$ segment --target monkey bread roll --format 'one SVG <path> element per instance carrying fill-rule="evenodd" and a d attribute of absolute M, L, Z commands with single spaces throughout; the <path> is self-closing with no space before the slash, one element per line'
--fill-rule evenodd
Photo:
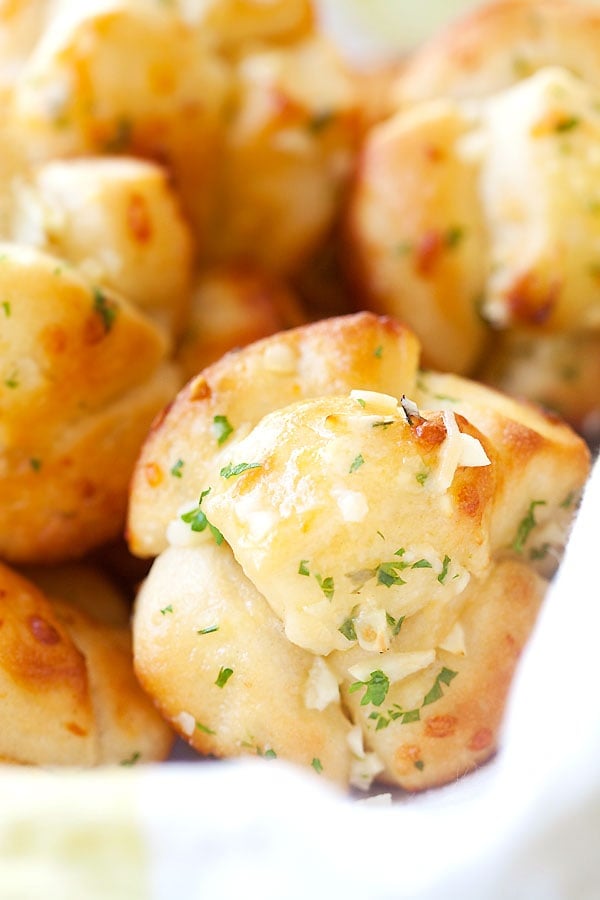
<path fill-rule="evenodd" d="M 121 535 L 127 500 L 128 483 L 139 448 L 155 413 L 175 394 L 180 381 L 176 371 L 167 360 L 167 339 L 155 325 L 115 293 L 86 280 L 61 260 L 21 245 L 0 244 L 0 496 L 0 558 L 13 562 L 40 563 L 81 557 L 89 550 Z"/>
<path fill-rule="evenodd" d="M 81 270 L 86 277 L 117 291 L 148 314 L 170 334 L 179 334 L 187 317 L 191 289 L 193 248 L 190 230 L 184 219 L 166 170 L 156 164 L 127 157 L 98 157 L 45 163 L 35 168 L 25 177 L 13 180 L 10 238 L 57 255 Z"/>
<path fill-rule="evenodd" d="M 137 683 L 133 670 L 127 602 L 99 572 L 83 566 L 67 566 L 55 573 L 33 572 L 26 578 L 4 564 L 0 564 L 0 680 L 2 699 L 0 738 L 0 759 L 4 762 L 50 766 L 58 765 L 91 766 L 102 764 L 122 764 L 165 759 L 174 737 Z"/>
<path fill-rule="evenodd" d="M 418 342 L 405 327 L 367 312 L 303 326 L 268 338 L 226 356 L 191 381 L 155 426 L 141 452 L 132 483 L 128 528 L 130 545 L 137 554 L 158 556 L 138 596 L 134 618 L 134 656 L 137 675 L 168 721 L 199 751 L 223 757 L 251 753 L 288 758 L 345 785 L 368 786 L 374 778 L 414 791 L 445 782 L 483 762 L 495 750 L 505 699 L 517 659 L 533 625 L 553 561 L 561 554 L 576 497 L 588 473 L 589 453 L 584 443 L 565 424 L 463 378 L 418 371 Z"/>

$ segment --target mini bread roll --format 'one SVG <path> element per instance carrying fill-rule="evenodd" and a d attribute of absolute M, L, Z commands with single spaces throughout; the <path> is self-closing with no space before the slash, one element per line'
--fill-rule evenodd
<path fill-rule="evenodd" d="M 225 547 L 219 548 L 207 542 L 195 549 L 171 547 L 160 556 L 137 598 L 135 637 L 136 670 L 140 680 L 165 717 L 187 742 L 203 753 L 223 757 L 253 754 L 287 758 L 303 766 L 320 765 L 330 779 L 345 785 L 348 781 L 352 757 L 347 740 L 351 726 L 337 703 L 322 711 L 306 708 L 304 695 L 314 656 L 289 642 L 277 617 Z"/>
<path fill-rule="evenodd" d="M 29 158 L 37 162 L 64 157 L 119 153 L 152 158 L 164 164 L 173 172 L 186 209 L 200 232 L 206 225 L 208 190 L 213 178 L 224 113 L 230 90 L 230 72 L 204 32 L 170 4 L 144 2 L 140 0 L 93 0 L 84 4 L 71 0 L 65 0 L 31 55 L 15 87 L 10 117 L 25 139 Z"/>
<path fill-rule="evenodd" d="M 167 547 L 167 528 L 181 506 L 197 500 L 199 488 L 209 485 L 221 466 L 227 463 L 234 447 L 266 413 L 300 399 L 350 391 L 354 387 L 391 393 L 399 383 L 412 390 L 415 384 L 419 347 L 413 334 L 398 323 L 366 313 L 351 316 L 317 322 L 268 337 L 239 351 L 228 354 L 191 380 L 170 406 L 155 422 L 144 444 L 133 475 L 127 526 L 128 540 L 133 553 L 142 556 L 154 556 Z"/>
<path fill-rule="evenodd" d="M 317 35 L 284 47 L 250 49 L 240 57 L 233 71 L 233 92 L 220 163 L 214 187 L 212 219 L 201 246 L 206 264 L 240 263 L 254 265 L 276 275 L 298 272 L 306 260 L 325 238 L 336 217 L 347 188 L 359 140 L 358 99 L 355 81 L 332 47 Z"/>
<path fill-rule="evenodd" d="M 160 551 L 137 597 L 134 618 L 134 663 L 143 685 L 182 737 L 201 752 L 224 756 L 254 753 L 284 756 L 340 783 L 365 788 L 376 778 L 412 791 L 442 784 L 480 764 L 494 752 L 511 675 L 531 629 L 552 569 L 564 546 L 577 496 L 589 472 L 589 450 L 564 423 L 461 377 L 417 370 L 418 346 L 404 328 L 364 312 L 275 335 L 221 359 L 186 387 L 149 437 L 132 480 L 129 533 L 134 550 Z M 258 360 L 289 360 L 292 350 L 293 370 L 288 366 L 279 382 Z M 245 404 L 244 427 L 224 430 L 224 422 Z M 317 347 L 323 368 L 318 373 L 307 365 Z M 174 448 L 182 451 L 180 466 L 171 466 Z M 228 414 L 214 422 L 214 402 Z"/>
<path fill-rule="evenodd" d="M 442 96 L 461 98 L 483 97 L 503 89 L 549 65 L 560 65 L 593 86 L 600 87 L 600 66 L 597 49 L 600 38 L 600 12 L 596 4 L 578 0 L 495 0 L 495 2 L 482 3 L 456 19 L 426 42 L 411 55 L 401 70 L 396 87 L 396 104 L 402 105 Z"/>
<path fill-rule="evenodd" d="M 192 238 L 164 169 L 152 163 L 129 158 L 87 159 L 50 162 L 35 169 L 30 179 L 17 182 L 11 232 L 12 240 L 26 243 L 61 257 L 81 270 L 87 278 L 119 292 L 149 315 L 171 335 L 180 332 L 187 318 L 191 288 L 193 251 Z"/>
<path fill-rule="evenodd" d="M 394 117 L 372 129 L 366 138 L 349 204 L 345 226 L 345 265 L 358 303 L 377 312 L 395 315 L 412 327 L 423 343 L 424 364 L 445 370 L 468 372 L 474 367 L 486 347 L 487 331 L 479 309 L 488 264 L 487 233 L 478 190 L 478 161 L 457 151 L 469 128 L 469 120 L 454 103 L 439 101 Z"/>
<path fill-rule="evenodd" d="M 0 756 L 5 762 L 47 766 L 66 765 L 87 767 L 103 764 L 128 764 L 166 758 L 173 740 L 171 731 L 157 714 L 139 686 L 133 673 L 129 629 L 126 621 L 114 625 L 103 621 L 102 613 L 96 618 L 73 600 L 68 602 L 45 593 L 33 583 L 5 565 L 0 563 L 0 683 L 3 696 L 0 735 Z"/>
<path fill-rule="evenodd" d="M 0 245 L 0 322 L 0 406 L 3 412 L 0 433 L 0 480 L 2 499 L 0 518 L 0 557 L 15 562 L 41 563 L 80 557 L 92 548 L 117 537 L 122 531 L 129 479 L 137 453 L 154 415 L 177 392 L 179 373 L 166 361 L 167 343 L 161 332 L 124 300 L 102 287 L 88 282 L 58 259 L 18 244 Z"/>
<path fill-rule="evenodd" d="M 426 366 L 469 374 L 477 371 L 498 331 L 556 336 L 600 331 L 600 284 L 597 271 L 597 248 L 600 231 L 597 200 L 600 90 L 558 67 L 549 67 L 477 103 L 442 98 L 415 105 L 373 129 L 368 137 L 347 217 L 347 248 L 358 295 L 365 306 L 405 319 L 423 340 Z"/>

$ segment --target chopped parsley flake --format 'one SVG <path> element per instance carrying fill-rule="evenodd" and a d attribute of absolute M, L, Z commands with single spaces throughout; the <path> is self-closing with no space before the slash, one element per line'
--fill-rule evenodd
<path fill-rule="evenodd" d="M 359 453 L 354 459 L 349 469 L 349 473 L 353 473 L 365 463 L 363 456 Z"/>
<path fill-rule="evenodd" d="M 7 318 L 11 316 L 12 309 L 11 304 L 9 301 L 3 301 L 1 305 L 4 314 Z"/>
<path fill-rule="evenodd" d="M 93 288 L 94 310 L 101 318 L 105 332 L 109 333 L 113 326 L 117 315 L 118 308 L 115 302 L 107 298 L 102 290 L 97 286 Z"/>
<path fill-rule="evenodd" d="M 200 722 L 196 721 L 195 725 L 198 730 L 208 735 L 214 735 L 217 733 L 211 729 L 207 726 Z"/>
<path fill-rule="evenodd" d="M 530 504 L 528 511 L 519 524 L 516 536 L 511 548 L 518 553 L 522 553 L 526 542 L 531 532 L 535 527 L 536 523 L 535 516 L 535 507 L 542 505 L 546 505 L 546 501 L 542 500 L 533 500 Z"/>
<path fill-rule="evenodd" d="M 423 558 L 417 561 L 411 565 L 411 569 L 428 568 L 432 568 L 432 564 L 427 560 Z"/>
<path fill-rule="evenodd" d="M 580 119 L 575 116 L 563 116 L 556 124 L 554 130 L 558 133 L 564 133 L 572 130 L 577 127 L 580 123 Z"/>
<path fill-rule="evenodd" d="M 424 768 L 424 761 L 419 759 L 414 762 L 414 766 L 421 772 Z"/>
<path fill-rule="evenodd" d="M 161 609 L 160 610 L 160 611 L 163 616 L 167 614 L 168 613 L 173 613 L 173 606 L 170 604 L 165 607 Z"/>
<path fill-rule="evenodd" d="M 357 637 L 355 627 L 354 620 L 351 616 L 342 623 L 338 630 L 348 641 L 356 641 Z"/>
<path fill-rule="evenodd" d="M 372 424 L 372 427 L 375 428 L 379 427 L 384 429 L 388 427 L 394 423 L 394 419 L 383 419 Z"/>
<path fill-rule="evenodd" d="M 213 419 L 213 432 L 219 446 L 223 444 L 234 430 L 226 416 L 222 415 L 215 415 Z"/>
<path fill-rule="evenodd" d="M 366 406 L 366 401 L 362 398 L 358 397 L 360 398 L 355 398 L 357 399 L 357 403 L 363 408 L 367 407 Z"/>
<path fill-rule="evenodd" d="M 314 757 L 312 760 L 311 765 L 314 770 L 319 774 L 321 774 L 323 770 L 323 767 L 321 762 L 319 758 Z"/>
<path fill-rule="evenodd" d="M 205 496 L 207 496 L 211 489 L 209 488 L 201 493 L 197 507 L 190 511 L 181 515 L 181 518 L 185 523 L 190 525 L 192 531 L 197 532 L 202 532 L 208 527 L 217 545 L 219 545 L 223 542 L 224 538 L 221 532 L 215 526 L 210 523 L 201 507 L 202 502 Z"/>
<path fill-rule="evenodd" d="M 437 579 L 440 584 L 444 584 L 446 578 L 448 574 L 449 565 L 451 561 L 450 557 L 445 554 L 442 565 L 442 569 L 437 578 Z"/>
<path fill-rule="evenodd" d="M 30 458 L 29 463 L 34 472 L 39 472 L 42 466 L 42 460 L 38 458 Z"/>
<path fill-rule="evenodd" d="M 170 469 L 170 474 L 174 477 L 178 478 L 182 478 L 182 470 L 185 463 L 183 459 L 178 459 Z"/>
<path fill-rule="evenodd" d="M 201 629 L 198 629 L 197 633 L 200 635 L 204 635 L 214 633 L 219 630 L 219 624 L 214 624 Z"/>
<path fill-rule="evenodd" d="M 458 673 L 447 668 L 448 667 L 443 667 L 436 677 L 434 684 L 424 698 L 422 705 L 423 706 L 429 705 L 439 699 L 443 696 L 442 684 L 449 686 L 452 680 L 456 677 Z"/>
<path fill-rule="evenodd" d="M 390 684 L 388 676 L 382 670 L 376 670 L 370 673 L 370 678 L 366 681 L 359 681 L 352 683 L 349 687 L 349 692 L 353 693 L 364 687 L 365 691 L 361 701 L 360 705 L 364 706 L 370 703 L 376 706 L 381 706 L 385 699 L 389 690 Z"/>
<path fill-rule="evenodd" d="M 261 753 L 257 747 L 257 754 L 261 756 L 266 759 L 273 759 L 277 758 L 277 752 L 273 749 L 268 749 Z"/>
<path fill-rule="evenodd" d="M 390 587 L 393 585 L 403 585 L 407 583 L 398 573 L 406 568 L 407 564 L 401 561 L 396 562 L 382 562 L 376 569 L 377 583 Z"/>
<path fill-rule="evenodd" d="M 551 546 L 549 542 L 545 542 L 538 547 L 532 548 L 529 552 L 529 558 L 532 560 L 541 560 L 545 559 L 550 551 Z"/>
<path fill-rule="evenodd" d="M 308 568 L 308 560 L 303 559 L 300 562 L 298 570 L 298 574 L 305 576 L 309 576 L 310 572 Z"/>
<path fill-rule="evenodd" d="M 17 373 L 13 372 L 8 377 L 4 379 L 4 385 L 10 389 L 16 389 L 19 385 L 19 381 Z"/>
<path fill-rule="evenodd" d="M 134 751 L 130 757 L 121 761 L 119 765 L 127 767 L 135 765 L 141 758 L 141 753 L 138 751 Z"/>
<path fill-rule="evenodd" d="M 226 667 L 221 667 L 215 683 L 219 688 L 223 688 L 229 679 L 233 674 L 233 669 Z"/>
<path fill-rule="evenodd" d="M 577 497 L 577 491 L 571 491 L 560 504 L 560 508 L 569 509 L 573 505 Z"/>
<path fill-rule="evenodd" d="M 242 473 L 251 469 L 260 468 L 262 464 L 260 463 L 244 463 L 232 464 L 231 463 L 221 468 L 220 475 L 226 479 L 242 474 Z"/>
<path fill-rule="evenodd" d="M 383 347 L 384 346 L 380 345 L 375 348 L 375 349 L 373 353 L 374 357 L 378 358 L 378 359 L 382 358 L 383 352 Z"/>
<path fill-rule="evenodd" d="M 434 684 L 423 700 L 420 707 L 405 711 L 398 703 L 386 710 L 387 716 L 377 710 L 370 713 L 369 719 L 376 722 L 375 731 L 387 728 L 392 721 L 398 721 L 402 724 L 408 724 L 420 721 L 420 709 L 434 702 L 443 696 L 442 684 L 448 686 L 458 673 L 443 667 L 436 677 Z M 351 684 L 350 691 L 355 687 Z"/>
<path fill-rule="evenodd" d="M 332 600 L 334 593 L 334 580 L 332 576 L 323 577 L 317 573 L 315 577 L 321 589 L 328 600 Z"/>
<path fill-rule="evenodd" d="M 386 612 L 386 621 L 391 631 L 393 637 L 397 636 L 400 631 L 405 618 L 405 616 L 401 616 L 396 620 L 390 613 Z"/>

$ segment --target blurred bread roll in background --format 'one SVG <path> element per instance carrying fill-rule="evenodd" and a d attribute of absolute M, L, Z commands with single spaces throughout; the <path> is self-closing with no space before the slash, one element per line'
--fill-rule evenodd
<path fill-rule="evenodd" d="M 2 336 L 0 340 L 0 400 L 3 415 L 0 436 L 0 482 L 3 501 L 0 516 L 0 556 L 7 561 L 37 563 L 77 558 L 122 533 L 129 480 L 140 446 L 155 414 L 171 399 L 180 382 L 178 372 L 167 359 L 168 342 L 161 331 L 121 297 L 98 284 L 91 283 L 59 259 L 22 245 L 0 245 L 0 277 Z"/>
<path fill-rule="evenodd" d="M 132 764 L 138 761 L 157 761 L 167 757 L 174 738 L 171 731 L 160 718 L 138 684 L 133 673 L 127 602 L 102 575 L 84 567 L 65 568 L 58 574 L 39 573 L 40 586 L 36 586 L 34 571 L 28 579 L 0 562 L 0 608 L 1 612 L 0 675 L 3 699 L 0 734 L 0 760 L 25 765 L 89 767 L 104 764 Z M 94 595 L 94 609 L 90 601 L 90 587 Z"/>

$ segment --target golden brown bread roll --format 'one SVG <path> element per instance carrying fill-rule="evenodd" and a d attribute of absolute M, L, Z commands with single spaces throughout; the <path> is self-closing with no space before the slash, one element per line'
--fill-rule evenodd
<path fill-rule="evenodd" d="M 139 686 L 133 674 L 127 608 L 121 597 L 121 621 L 111 622 L 115 611 L 107 617 L 101 607 L 104 591 L 109 590 L 109 602 L 116 607 L 114 588 L 103 585 L 101 576 L 67 569 L 61 574 L 71 593 L 70 601 L 62 600 L 61 594 L 47 593 L 9 567 L 0 563 L 0 680 L 3 696 L 0 735 L 0 758 L 15 763 L 50 766 L 59 765 L 88 766 L 158 760 L 166 757 L 172 743 L 172 733 L 157 714 Z M 100 604 L 95 614 L 76 598 L 88 588 L 91 580 Z"/>
<path fill-rule="evenodd" d="M 331 46 L 317 34 L 284 47 L 248 50 L 239 60 L 234 69 L 231 105 L 213 191 L 213 211 L 209 229 L 201 246 L 206 262 L 220 264 L 227 262 L 252 264 L 274 274 L 296 272 L 328 233 L 348 184 L 359 138 L 358 103 L 355 82 Z"/>
<path fill-rule="evenodd" d="M 402 105 L 442 96 L 460 98 L 483 97 L 501 90 L 549 65 L 561 66 L 596 87 L 600 87 L 600 66 L 597 49 L 600 38 L 600 12 L 595 4 L 578 0 L 494 0 L 476 6 L 451 23 L 417 49 L 402 68 L 396 86 L 396 104 Z"/>
<path fill-rule="evenodd" d="M 0 245 L 1 336 L 0 341 L 0 402 L 2 413 L 0 440 L 0 557 L 13 562 L 47 562 L 79 557 L 92 548 L 117 537 L 122 531 L 129 479 L 138 450 L 153 417 L 175 393 L 180 382 L 178 372 L 166 359 L 167 341 L 161 332 L 129 304 L 107 289 L 86 281 L 59 259 L 18 244 Z"/>
<path fill-rule="evenodd" d="M 155 159 L 169 166 L 182 187 L 187 210 L 200 230 L 205 226 L 207 190 L 210 186 L 230 84 L 230 74 L 204 30 L 188 21 L 182 10 L 168 4 L 141 2 L 137 0 L 92 0 L 82 5 L 74 0 L 65 0 L 38 42 L 16 82 L 10 116 L 24 138 L 29 157 L 37 161 L 84 155 L 124 153 Z"/>
<path fill-rule="evenodd" d="M 445 782 L 487 759 L 495 749 L 505 698 L 516 662 L 532 626 L 552 568 L 562 550 L 577 496 L 589 472 L 589 453 L 583 441 L 560 421 L 463 378 L 418 371 L 418 345 L 408 331 L 388 320 L 365 313 L 305 326 L 264 340 L 225 357 L 189 384 L 153 431 L 140 458 L 132 484 L 128 533 L 134 551 L 159 554 L 137 598 L 134 620 L 134 664 L 144 686 L 179 733 L 201 752 L 224 756 L 254 753 L 283 756 L 342 782 L 364 787 L 375 777 L 414 791 Z M 278 360 L 279 374 L 264 363 Z"/>
<path fill-rule="evenodd" d="M 88 279 L 118 291 L 149 315 L 171 335 L 180 332 L 188 314 L 192 276 L 193 250 L 190 230 L 183 217 L 165 170 L 152 163 L 136 159 L 110 157 L 51 162 L 37 167 L 28 178 L 13 181 L 14 204 L 9 239 L 29 244 L 58 256 L 80 269 Z"/>
<path fill-rule="evenodd" d="M 399 383 L 414 387 L 419 344 L 408 329 L 388 319 L 377 319 L 369 314 L 358 314 L 354 317 L 326 320 L 279 334 L 227 355 L 190 381 L 165 413 L 157 418 L 144 444 L 134 472 L 128 518 L 128 538 L 132 551 L 141 556 L 155 556 L 167 546 L 166 529 L 181 505 L 195 496 L 195 485 L 208 483 L 216 467 L 227 462 L 232 448 L 266 413 L 300 399 L 348 391 L 354 386 L 377 391 L 392 392 Z"/>
<path fill-rule="evenodd" d="M 552 347 L 585 341 L 591 348 L 600 329 L 600 284 L 597 273 L 597 246 L 600 224 L 597 212 L 598 148 L 600 144 L 599 89 L 560 68 L 546 67 L 518 83 L 476 102 L 443 97 L 414 105 L 373 129 L 368 138 L 349 210 L 347 225 L 348 248 L 358 295 L 365 306 L 401 317 L 424 339 L 424 360 L 429 367 L 476 374 L 499 344 L 527 340 L 539 347 L 536 356 L 550 360 L 557 357 Z M 542 394 L 549 405 L 558 408 L 562 400 L 558 374 L 548 368 L 544 388 L 532 384 L 525 374 L 498 382 L 535 400 Z M 577 424 L 597 410 L 597 398 L 587 395 L 585 409 L 579 396 Z"/>

